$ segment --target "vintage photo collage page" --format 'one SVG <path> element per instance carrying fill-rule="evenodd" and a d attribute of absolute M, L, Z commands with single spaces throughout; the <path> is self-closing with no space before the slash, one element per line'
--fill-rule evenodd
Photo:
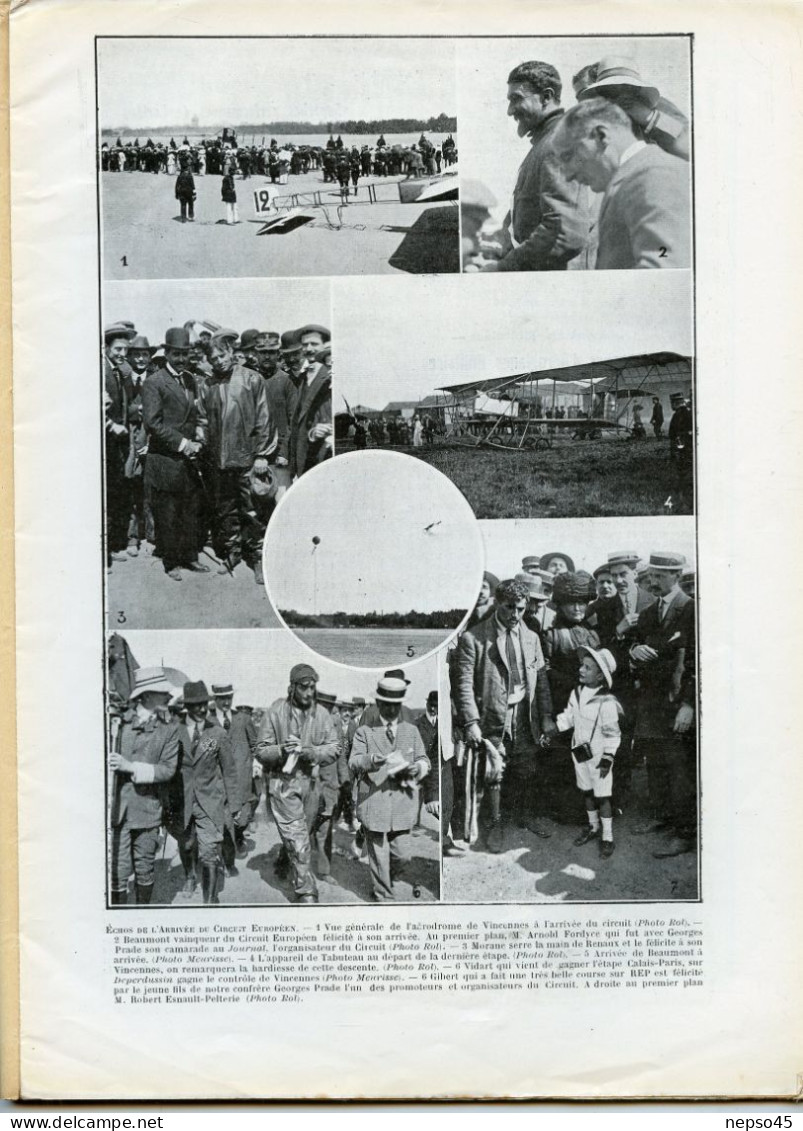
<path fill-rule="evenodd" d="M 701 899 L 700 786 L 696 572 L 691 36 L 471 38 L 97 38 L 96 49 L 100 310 L 105 502 L 106 778 L 107 907 L 390 903 L 652 903 Z"/>

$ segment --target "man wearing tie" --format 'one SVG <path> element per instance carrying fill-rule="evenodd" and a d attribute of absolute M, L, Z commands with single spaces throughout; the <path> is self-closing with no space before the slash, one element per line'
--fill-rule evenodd
<path fill-rule="evenodd" d="M 517 811 L 521 818 L 534 820 L 534 805 L 539 784 L 537 757 L 542 737 L 556 734 L 552 699 L 539 637 L 522 623 L 529 599 L 529 589 L 523 582 L 513 579 L 502 582 L 495 592 L 495 615 L 487 617 L 462 635 L 454 659 L 453 684 L 458 724 L 465 729 L 467 743 L 486 753 L 479 770 L 478 793 L 488 795 L 489 821 L 486 836 L 487 850 L 495 854 L 503 851 L 502 811 Z"/>
<path fill-rule="evenodd" d="M 645 754 L 652 820 L 636 832 L 668 832 L 671 838 L 652 853 L 657 858 L 670 857 L 693 851 L 696 845 L 697 797 L 696 735 L 694 726 L 696 699 L 695 632 L 694 602 L 679 586 L 686 560 L 682 554 L 671 552 L 654 552 L 649 561 L 651 582 L 660 598 L 638 616 L 629 655 L 638 683 L 638 694 L 634 741 L 636 750 Z"/>
<path fill-rule="evenodd" d="M 258 799 L 254 786 L 254 751 L 256 743 L 256 733 L 254 725 L 246 711 L 232 709 L 234 689 L 232 684 L 211 684 L 214 701 L 213 721 L 225 732 L 230 749 L 236 781 L 236 788 L 229 801 L 233 827 L 228 830 L 231 835 L 229 839 L 224 839 L 224 859 L 229 870 L 233 867 L 235 854 L 242 855 L 244 851 L 244 835 L 253 817 Z"/>
<path fill-rule="evenodd" d="M 165 825 L 177 842 L 185 875 L 184 894 L 190 896 L 195 890 L 195 869 L 197 859 L 201 864 L 203 903 L 217 905 L 220 875 L 221 847 L 229 800 L 235 784 L 230 754 L 222 731 L 208 715 L 209 694 L 204 683 L 187 681 L 183 689 L 183 703 L 187 713 L 186 723 L 179 726 L 181 746 L 179 769 L 167 799 Z"/>
<path fill-rule="evenodd" d="M 155 553 L 160 556 L 167 576 L 176 581 L 182 581 L 181 569 L 204 573 L 210 568 L 198 561 L 198 525 L 201 491 L 197 460 L 202 448 L 204 420 L 198 404 L 195 380 L 186 370 L 190 349 L 189 331 L 181 327 L 167 329 L 164 342 L 165 363 L 158 371 L 144 381 L 142 392 L 143 420 L 148 437 L 148 454 L 145 466 L 145 487 L 150 490 L 155 532 Z"/>
<path fill-rule="evenodd" d="M 359 776 L 357 815 L 364 829 L 375 902 L 394 901 L 393 880 L 404 860 L 398 840 L 401 836 L 410 832 L 416 821 L 419 807 L 419 784 L 432 768 L 416 725 L 400 719 L 402 702 L 408 688 L 403 679 L 385 677 L 379 680 L 375 697 L 379 715 L 378 724 L 371 726 L 361 725 L 356 732 L 349 761 L 349 768 Z"/>
<path fill-rule="evenodd" d="M 599 600 L 593 604 L 597 629 L 602 646 L 611 651 L 616 662 L 612 691 L 620 703 L 623 713 L 620 719 L 621 743 L 617 756 L 617 773 L 614 788 L 614 808 L 621 810 L 629 795 L 632 770 L 632 750 L 637 692 L 629 653 L 640 614 L 655 602 L 655 598 L 639 586 L 636 572 L 639 556 L 635 551 L 619 551 L 608 554 L 608 568 L 616 590 L 615 597 Z"/>

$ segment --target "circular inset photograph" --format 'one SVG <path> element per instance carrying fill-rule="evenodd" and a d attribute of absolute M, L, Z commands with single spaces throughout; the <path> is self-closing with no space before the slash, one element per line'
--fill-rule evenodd
<path fill-rule="evenodd" d="M 416 661 L 437 649 L 459 630 L 476 602 L 484 574 L 484 548 L 478 523 L 465 497 L 444 475 L 413 457 L 389 452 L 358 452 L 324 462 L 300 479 L 281 501 L 270 521 L 264 543 L 264 573 L 269 598 L 282 621 L 314 652 L 345 665 L 375 669 Z"/>

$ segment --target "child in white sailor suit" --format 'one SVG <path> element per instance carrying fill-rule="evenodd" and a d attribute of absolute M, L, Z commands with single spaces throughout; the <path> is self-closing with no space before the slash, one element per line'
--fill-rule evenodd
<path fill-rule="evenodd" d="M 611 800 L 614 758 L 621 740 L 619 720 L 622 711 L 618 701 L 610 692 L 616 661 L 609 649 L 594 650 L 588 646 L 578 650 L 582 657 L 577 686 L 571 693 L 567 707 L 555 720 L 559 731 L 572 730 L 572 753 L 577 785 L 583 793 L 589 824 L 573 843 L 580 847 L 601 834 L 600 855 L 609 858 L 614 850 Z"/>

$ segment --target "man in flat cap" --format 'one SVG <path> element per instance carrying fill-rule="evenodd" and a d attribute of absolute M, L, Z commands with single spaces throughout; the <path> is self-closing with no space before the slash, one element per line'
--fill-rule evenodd
<path fill-rule="evenodd" d="M 129 405 L 126 383 L 130 371 L 127 364 L 127 355 L 130 341 L 137 336 L 133 324 L 117 322 L 104 329 L 104 378 L 106 541 L 107 566 L 111 567 L 112 561 L 125 561 L 128 542 L 128 531 L 131 515 L 131 488 L 126 469 L 130 446 L 129 425 Z"/>
<path fill-rule="evenodd" d="M 576 105 L 567 112 L 554 135 L 553 144 L 569 181 L 588 186 L 595 192 L 604 194 L 599 213 L 599 240 L 596 270 L 651 268 L 688 268 L 691 264 L 691 190 L 688 164 L 639 138 L 632 121 L 620 107 L 604 98 L 592 98 Z"/>
<path fill-rule="evenodd" d="M 416 725 L 401 720 L 399 712 L 408 687 L 403 679 L 383 678 L 378 681 L 375 698 L 379 711 L 379 722 L 374 726 L 361 725 L 355 734 L 349 761 L 350 768 L 358 777 L 358 794 L 357 815 L 364 829 L 375 902 L 390 902 L 394 900 L 393 881 L 403 862 L 399 838 L 413 828 L 418 817 L 420 785 L 432 768 Z"/>
<path fill-rule="evenodd" d="M 308 664 L 299 663 L 291 668 L 287 696 L 277 700 L 266 710 L 259 729 L 255 754 L 268 774 L 268 795 L 271 811 L 290 863 L 292 883 L 297 903 L 314 903 L 318 901 L 318 889 L 311 867 L 311 846 L 306 813 L 314 786 L 313 771 L 316 766 L 324 766 L 335 761 L 338 753 L 338 739 L 333 719 L 325 709 L 316 705 L 315 694 L 319 674 Z"/>
<path fill-rule="evenodd" d="M 338 752 L 335 761 L 319 766 L 317 787 L 314 798 L 315 804 L 310 830 L 311 839 L 316 851 L 316 871 L 319 878 L 328 882 L 332 880 L 333 830 L 336 815 L 339 811 L 340 792 L 344 784 L 351 782 L 345 751 L 345 735 L 341 723 L 337 698 L 334 694 L 320 690 L 315 692 L 317 707 L 329 714 L 333 722 L 338 744 Z"/>
<path fill-rule="evenodd" d="M 530 596 L 529 586 L 510 578 L 496 588 L 494 613 L 461 635 L 452 664 L 452 683 L 457 722 L 465 731 L 467 743 L 479 752 L 478 803 L 487 795 L 489 823 L 486 834 L 487 850 L 495 854 L 503 851 L 502 789 L 505 793 L 505 809 L 526 823 L 533 823 L 539 803 L 538 792 L 539 751 L 542 738 L 556 734 L 550 688 L 540 639 L 522 622 Z"/>
<path fill-rule="evenodd" d="M 325 344 L 313 356 L 312 362 L 308 364 L 302 380 L 290 427 L 290 469 L 295 479 L 332 455 L 332 409 L 331 386 L 332 382 L 331 349 Z M 307 338 L 321 336 L 316 329 L 312 336 L 307 328 Z M 304 335 L 299 332 L 303 342 Z"/>
<path fill-rule="evenodd" d="M 307 324 L 299 329 L 298 333 L 304 354 L 309 366 L 314 366 L 316 362 L 316 354 L 331 342 L 331 333 L 326 327 L 316 324 Z"/>
<path fill-rule="evenodd" d="M 113 777 L 111 787 L 111 905 L 127 903 L 128 879 L 133 869 L 137 904 L 151 903 L 155 874 L 155 861 L 163 815 L 163 788 L 175 775 L 179 757 L 179 724 L 168 719 L 167 706 L 177 690 L 168 681 L 163 667 L 139 668 L 134 674 L 134 685 L 129 698 L 133 711 L 131 719 L 123 723 L 108 759 L 108 765 Z"/>
<path fill-rule="evenodd" d="M 645 755 L 651 816 L 635 833 L 665 832 L 670 838 L 652 853 L 658 859 L 695 851 L 697 818 L 697 773 L 695 720 L 696 706 L 696 628 L 693 601 L 679 585 L 687 562 L 681 553 L 660 551 L 650 554 L 649 565 L 651 585 L 659 595 L 657 600 L 641 612 L 634 629 L 629 654 L 639 686 L 636 704 L 635 749 Z"/>
<path fill-rule="evenodd" d="M 142 394 L 143 419 L 148 438 L 148 454 L 145 466 L 145 486 L 150 492 L 156 543 L 155 552 L 160 555 L 165 572 L 172 580 L 181 581 L 181 569 L 197 572 L 208 572 L 208 567 L 198 561 L 199 542 L 198 527 L 201 496 L 201 483 L 197 463 L 203 444 L 205 422 L 199 405 L 195 380 L 186 370 L 190 347 L 190 335 L 184 327 L 174 327 L 165 332 L 164 365 L 144 382 Z"/>
<path fill-rule="evenodd" d="M 541 61 L 527 61 L 514 68 L 509 74 L 507 88 L 508 115 L 516 120 L 519 136 L 530 138 L 530 150 L 521 165 L 513 192 L 512 206 L 497 237 L 482 246 L 484 258 L 478 261 L 483 271 L 560 270 L 591 267 L 591 237 L 594 213 L 590 195 L 582 185 L 567 178 L 553 148 L 553 138 L 564 113 L 560 104 L 562 88 L 560 76 L 554 66 Z"/>
<path fill-rule="evenodd" d="M 235 331 L 220 330 L 211 336 L 209 358 L 213 371 L 201 394 L 206 422 L 206 442 L 203 462 L 213 497 L 213 545 L 216 553 L 224 563 L 223 571 L 232 573 L 242 560 L 251 567 L 257 584 L 263 584 L 261 556 L 264 526 L 256 512 L 252 496 L 251 476 L 266 478 L 277 446 L 276 432 L 270 417 L 264 384 L 259 374 L 235 362 L 234 346 L 237 336 Z"/>

